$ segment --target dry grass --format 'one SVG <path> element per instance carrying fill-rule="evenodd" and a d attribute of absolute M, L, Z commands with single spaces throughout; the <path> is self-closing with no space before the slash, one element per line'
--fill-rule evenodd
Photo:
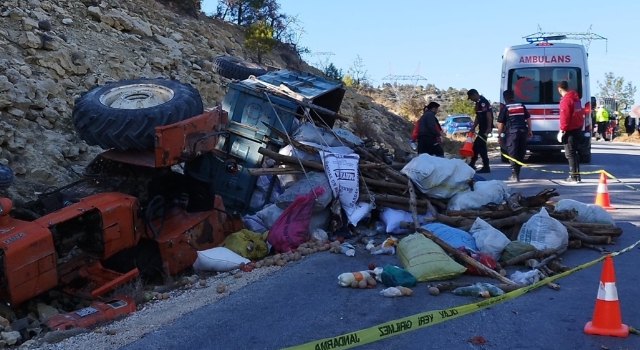
<path fill-rule="evenodd" d="M 625 133 L 622 133 L 613 140 L 615 141 L 621 142 L 640 143 L 640 131 L 639 133 L 637 129 L 633 134 L 629 135 Z"/>
<path fill-rule="evenodd" d="M 120 286 L 114 291 L 113 295 L 123 295 L 131 297 L 137 305 L 142 304 L 145 300 L 144 296 L 145 292 L 145 282 L 139 277 L 134 280 Z"/>

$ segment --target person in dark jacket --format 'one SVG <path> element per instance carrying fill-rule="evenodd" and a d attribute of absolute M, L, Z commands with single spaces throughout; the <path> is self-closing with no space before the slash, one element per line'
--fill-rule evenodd
<path fill-rule="evenodd" d="M 442 130 L 438 121 L 436 115 L 440 106 L 437 102 L 430 102 L 425 108 L 423 113 L 418 122 L 418 131 L 417 135 L 418 145 L 418 154 L 426 153 L 438 157 L 444 157 L 444 151 L 441 144 L 442 140 L 441 136 Z"/>
<path fill-rule="evenodd" d="M 532 133 L 530 115 L 524 104 L 514 101 L 515 97 L 513 91 L 509 89 L 503 92 L 503 96 L 505 104 L 500 111 L 497 119 L 498 125 L 499 141 L 502 147 L 510 157 L 519 162 L 510 161 L 511 165 L 511 175 L 507 181 L 520 182 L 520 173 L 521 167 L 520 163 L 524 162 L 524 157 L 526 153 L 526 142 L 527 138 L 532 137 Z"/>
<path fill-rule="evenodd" d="M 469 165 L 475 169 L 475 164 L 478 158 L 481 157 L 483 164 L 482 169 L 475 171 L 478 173 L 490 173 L 490 169 L 487 145 L 487 134 L 492 131 L 493 125 L 493 112 L 490 103 L 484 96 L 480 95 L 476 89 L 470 89 L 467 93 L 469 99 L 475 102 L 475 108 L 476 116 L 473 128 L 478 130 L 476 139 L 474 141 L 473 148 L 474 154 L 470 161 Z"/>
<path fill-rule="evenodd" d="M 565 156 L 569 162 L 570 174 L 566 181 L 573 183 L 579 183 L 581 180 L 579 165 L 580 157 L 580 145 L 582 141 L 584 122 L 584 113 L 581 107 L 581 103 L 578 94 L 574 91 L 569 89 L 568 81 L 560 81 L 557 84 L 558 93 L 562 96 L 559 105 L 559 128 L 562 135 L 562 143 L 564 144 Z"/>

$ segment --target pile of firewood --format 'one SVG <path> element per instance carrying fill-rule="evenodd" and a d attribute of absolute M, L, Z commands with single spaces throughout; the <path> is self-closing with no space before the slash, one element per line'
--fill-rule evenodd
<path fill-rule="evenodd" d="M 480 271 L 499 280 L 511 290 L 515 283 L 504 277 L 506 273 L 502 266 L 521 264 L 539 270 L 542 278 L 565 271 L 570 268 L 563 266 L 559 257 L 566 249 L 588 248 L 603 252 L 607 251 L 602 245 L 612 244 L 614 239 L 622 234 L 622 230 L 614 225 L 579 223 L 574 221 L 577 215 L 575 211 L 555 211 L 555 203 L 550 199 L 559 195 L 554 189 L 546 189 L 533 196 L 524 197 L 520 194 L 514 194 L 503 203 L 486 205 L 478 210 L 447 211 L 447 201 L 431 198 L 415 190 L 412 181 L 398 171 L 406 164 L 398 163 L 391 163 L 379 153 L 365 147 L 356 146 L 343 140 L 345 144 L 353 149 L 360 157 L 359 168 L 360 172 L 360 201 L 373 201 L 378 209 L 386 207 L 413 213 L 413 223 L 403 223 L 403 227 L 415 229 L 434 241 L 450 254 L 474 266 Z M 424 223 L 418 222 L 418 214 L 432 213 L 431 220 L 469 231 L 476 218 L 481 218 L 514 241 L 524 223 L 541 210 L 545 207 L 550 216 L 558 220 L 567 228 L 569 236 L 569 246 L 561 250 L 535 250 L 504 262 L 494 270 L 486 268 L 429 232 L 419 228 Z M 270 168 L 254 168 L 249 170 L 252 175 L 300 174 L 306 171 L 325 171 L 322 163 L 284 155 L 262 147 L 258 152 L 276 162 L 277 166 Z M 293 140 L 274 128 L 270 129 L 286 144 L 290 144 L 296 148 L 310 154 L 318 154 L 318 149 Z M 473 181 L 469 180 L 469 186 L 473 190 Z M 550 285 L 553 289 L 557 285 Z"/>

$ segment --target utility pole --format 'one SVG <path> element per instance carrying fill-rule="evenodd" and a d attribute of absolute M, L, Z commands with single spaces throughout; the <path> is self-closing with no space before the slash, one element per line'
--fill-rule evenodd
<path fill-rule="evenodd" d="M 402 103 L 406 101 L 411 99 L 415 93 L 415 88 L 419 81 L 426 81 L 427 79 L 419 74 L 420 66 L 420 62 L 418 65 L 413 75 L 395 75 L 393 69 L 390 62 L 389 67 L 390 74 L 382 78 L 382 81 L 388 81 L 392 87 L 394 94 L 394 99 L 396 103 Z M 401 86 L 398 85 L 398 80 L 403 82 L 408 81 L 410 86 L 407 89 L 405 86 L 405 91 L 402 91 Z"/>
<path fill-rule="evenodd" d="M 538 38 L 555 38 L 553 40 L 579 40 L 584 47 L 588 53 L 590 46 L 591 42 L 595 40 L 605 40 L 605 53 L 607 49 L 608 39 L 598 34 L 592 32 L 592 26 L 591 24 L 587 32 L 546 32 L 542 31 L 542 29 L 538 24 L 538 32 L 525 36 L 522 38 L 530 42 Z"/>

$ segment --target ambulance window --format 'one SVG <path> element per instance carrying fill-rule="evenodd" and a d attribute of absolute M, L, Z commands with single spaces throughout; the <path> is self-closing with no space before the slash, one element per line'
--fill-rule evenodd
<path fill-rule="evenodd" d="M 541 93 L 541 86 L 540 71 L 536 68 L 528 68 L 526 69 L 515 69 L 510 71 L 510 87 L 514 92 L 516 96 L 516 101 L 526 103 L 540 103 Z"/>
<path fill-rule="evenodd" d="M 580 97 L 582 97 L 581 70 L 576 67 L 541 67 L 539 68 L 527 68 L 513 69 L 509 71 L 508 82 L 508 87 L 514 91 L 516 102 L 521 102 L 527 104 L 555 104 L 559 103 L 561 97 L 557 90 L 557 83 L 561 81 L 565 80 L 569 83 L 569 87 L 577 92 Z"/>
<path fill-rule="evenodd" d="M 564 80 L 568 82 L 570 89 L 576 91 L 581 98 L 582 94 L 580 87 L 579 80 L 579 69 L 575 68 L 553 68 L 552 74 L 553 86 L 556 86 L 557 83 Z M 553 102 L 560 102 L 561 97 L 556 88 L 553 91 Z"/>

